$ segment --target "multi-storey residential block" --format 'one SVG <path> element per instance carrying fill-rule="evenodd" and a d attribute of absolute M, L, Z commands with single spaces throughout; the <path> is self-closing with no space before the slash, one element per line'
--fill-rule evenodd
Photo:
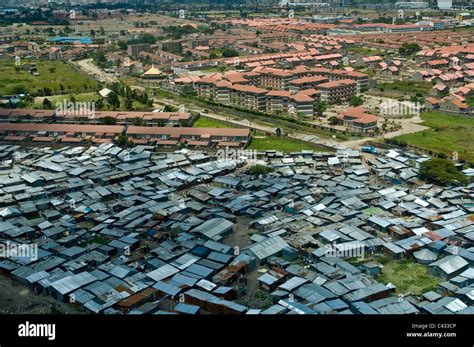
<path fill-rule="evenodd" d="M 347 79 L 342 80 L 337 80 L 324 83 L 318 85 L 318 89 L 321 93 L 321 100 L 330 103 L 343 102 L 347 100 L 351 97 L 357 94 L 357 83 L 353 80 Z"/>
<path fill-rule="evenodd" d="M 328 77 L 317 75 L 313 75 L 315 76 L 307 76 L 291 80 L 289 83 L 289 87 L 290 91 L 297 91 L 307 89 L 317 88 L 318 85 L 329 81 Z"/>

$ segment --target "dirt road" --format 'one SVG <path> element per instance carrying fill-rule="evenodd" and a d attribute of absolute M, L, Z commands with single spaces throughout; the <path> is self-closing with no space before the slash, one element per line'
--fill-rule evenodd
<path fill-rule="evenodd" d="M 91 75 L 96 78 L 100 81 L 104 83 L 110 83 L 117 82 L 118 78 L 111 74 L 107 73 L 95 65 L 93 64 L 92 59 L 88 58 L 90 59 L 84 59 L 79 61 L 73 62 L 75 64 L 85 72 L 90 75 Z"/>

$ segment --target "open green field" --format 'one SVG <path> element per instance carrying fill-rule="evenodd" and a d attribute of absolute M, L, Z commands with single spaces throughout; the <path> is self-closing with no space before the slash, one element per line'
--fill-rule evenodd
<path fill-rule="evenodd" d="M 72 96 L 74 97 L 77 102 L 93 102 L 97 101 L 98 97 L 99 97 L 97 93 L 93 92 L 88 92 L 90 93 L 67 94 L 63 95 L 59 95 L 47 96 L 46 98 L 51 101 L 54 107 L 54 105 L 59 102 L 63 102 L 65 100 L 70 101 Z M 35 108 L 42 108 L 42 103 L 43 97 L 40 97 L 35 100 L 35 102 L 33 106 Z"/>
<path fill-rule="evenodd" d="M 31 61 L 37 64 L 39 76 L 33 76 L 26 70 L 15 68 L 14 61 L 0 61 L 0 95 L 18 94 L 26 92 L 32 95 L 42 95 L 39 89 L 49 88 L 52 94 L 75 93 L 80 93 L 94 91 L 98 90 L 100 86 L 98 82 L 69 64 L 59 61 Z M 23 65 L 29 61 L 22 61 Z"/>
<path fill-rule="evenodd" d="M 396 81 L 389 83 L 381 83 L 376 86 L 380 89 L 387 90 L 393 90 L 404 93 L 408 93 L 421 94 L 425 95 L 429 93 L 432 87 L 428 82 L 416 81 L 408 81 L 402 80 L 404 81 Z"/>
<path fill-rule="evenodd" d="M 226 123 L 216 120 L 213 119 L 200 116 L 198 120 L 194 123 L 193 127 L 204 128 L 231 128 L 232 126 Z"/>
<path fill-rule="evenodd" d="M 322 146 L 317 145 L 288 138 L 284 137 L 261 137 L 253 138 L 251 143 L 247 149 L 254 149 L 260 151 L 270 150 L 274 150 L 286 152 L 297 152 L 303 150 L 323 151 L 328 151 L 330 150 Z"/>
<path fill-rule="evenodd" d="M 350 47 L 346 50 L 359 54 L 364 55 L 380 55 L 382 56 L 386 54 L 386 52 L 382 50 L 374 49 L 363 47 L 357 47 L 353 46 L 355 47 Z"/>
<path fill-rule="evenodd" d="M 397 286 L 397 293 L 404 293 L 411 292 L 416 295 L 422 294 L 428 291 L 435 289 L 441 280 L 427 273 L 427 267 L 421 264 L 419 264 L 410 260 L 389 260 L 385 258 L 382 274 L 376 277 L 376 280 L 386 284 L 391 283 Z"/>
<path fill-rule="evenodd" d="M 445 154 L 451 157 L 454 150 L 457 151 L 460 158 L 474 163 L 474 142 L 473 138 L 474 130 L 474 118 L 463 116 L 451 115 L 435 112 L 427 112 L 420 115 L 424 121 L 423 125 L 430 127 L 429 129 L 419 132 L 396 137 L 397 140 L 405 142 L 412 145 L 436 152 Z"/>

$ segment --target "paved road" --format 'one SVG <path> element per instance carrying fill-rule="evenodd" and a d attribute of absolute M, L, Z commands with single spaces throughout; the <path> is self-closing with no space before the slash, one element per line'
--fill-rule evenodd
<path fill-rule="evenodd" d="M 390 119 L 401 123 L 403 129 L 390 133 L 384 135 L 385 138 L 391 138 L 402 135 L 407 134 L 413 133 L 428 129 L 429 127 L 424 126 L 418 123 L 420 123 L 424 121 L 418 116 L 416 117 L 410 118 L 394 119 Z"/>
<path fill-rule="evenodd" d="M 192 111 L 193 112 L 197 112 L 208 118 L 226 122 L 239 126 L 241 126 L 275 134 L 277 128 L 267 126 L 250 121 L 246 119 L 240 119 L 240 120 L 226 116 L 214 113 L 208 112 L 204 112 L 205 108 L 198 107 L 192 106 L 194 107 L 189 107 L 189 105 L 185 105 L 185 110 L 188 112 Z M 179 108 L 181 104 L 177 103 L 176 101 L 169 99 L 164 99 L 165 102 L 171 105 Z"/>

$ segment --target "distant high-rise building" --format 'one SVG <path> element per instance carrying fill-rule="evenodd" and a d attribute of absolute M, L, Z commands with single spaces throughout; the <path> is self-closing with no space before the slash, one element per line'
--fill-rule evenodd
<path fill-rule="evenodd" d="M 451 9 L 453 4 L 453 1 L 451 0 L 438 0 L 438 8 L 441 9 Z"/>
<path fill-rule="evenodd" d="M 140 44 L 129 44 L 127 48 L 127 51 L 128 55 L 134 58 L 137 58 L 140 52 L 146 52 L 151 53 L 152 51 L 151 47 L 149 43 L 142 43 Z"/>

